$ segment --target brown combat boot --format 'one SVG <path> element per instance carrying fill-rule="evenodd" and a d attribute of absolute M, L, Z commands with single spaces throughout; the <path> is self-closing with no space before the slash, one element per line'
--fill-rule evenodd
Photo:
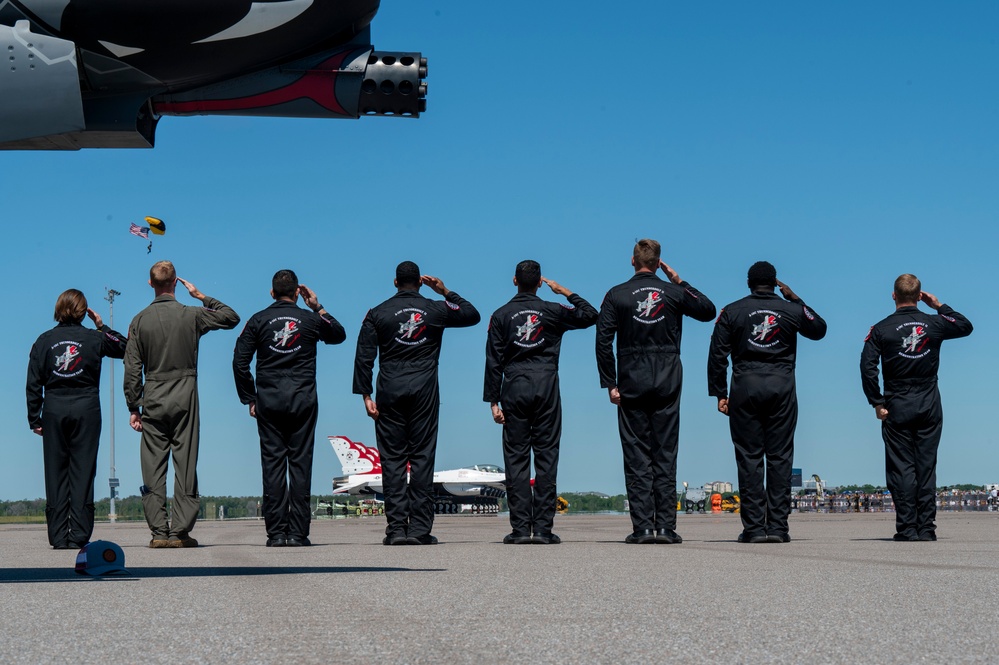
<path fill-rule="evenodd" d="M 195 548 L 199 546 L 198 541 L 188 536 L 188 537 L 174 539 L 170 539 L 167 546 L 173 548 Z"/>

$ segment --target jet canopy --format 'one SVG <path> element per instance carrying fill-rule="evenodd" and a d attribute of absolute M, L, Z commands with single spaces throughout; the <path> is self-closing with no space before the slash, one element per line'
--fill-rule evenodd
<path fill-rule="evenodd" d="M 476 471 L 488 473 L 505 473 L 504 469 L 494 464 L 477 464 L 472 466 L 463 468 Z"/>

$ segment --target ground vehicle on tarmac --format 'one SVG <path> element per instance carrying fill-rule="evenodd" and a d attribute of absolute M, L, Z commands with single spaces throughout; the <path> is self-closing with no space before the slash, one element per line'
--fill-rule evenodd
<path fill-rule="evenodd" d="M 702 513 L 706 512 L 706 507 L 708 499 L 707 492 L 701 488 L 688 489 L 688 484 L 684 481 L 683 486 L 684 490 L 680 495 L 678 502 L 678 510 L 683 509 L 688 515 L 696 511 Z"/>

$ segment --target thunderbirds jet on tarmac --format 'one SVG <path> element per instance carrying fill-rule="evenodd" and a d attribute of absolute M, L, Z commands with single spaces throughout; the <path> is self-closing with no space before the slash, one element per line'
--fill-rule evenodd
<path fill-rule="evenodd" d="M 435 472 L 433 478 L 435 497 L 435 513 L 477 512 L 498 513 L 498 499 L 506 495 L 505 472 L 495 465 L 476 465 L 472 467 Z M 382 495 L 382 471 L 379 450 L 352 441 L 344 436 L 328 436 L 330 443 L 341 462 L 344 476 L 333 478 L 333 494 L 368 495 Z"/>
<path fill-rule="evenodd" d="M 0 68 L 0 149 L 30 150 L 76 150 L 82 148 L 151 148 L 154 144 L 156 124 L 163 115 L 238 115 L 321 118 L 356 118 L 362 115 L 417 117 L 425 110 L 427 63 L 419 52 L 376 52 L 370 41 L 369 25 L 379 8 L 380 0 L 0 0 L 0 51 L 4 56 L 4 67 Z"/>

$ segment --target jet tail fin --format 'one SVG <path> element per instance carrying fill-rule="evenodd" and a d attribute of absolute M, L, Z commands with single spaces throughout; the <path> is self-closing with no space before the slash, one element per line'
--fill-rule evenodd
<path fill-rule="evenodd" d="M 373 474 L 382 474 L 380 459 L 380 454 L 377 449 L 368 447 L 358 442 L 354 442 L 344 436 L 329 436 L 328 438 L 333 449 L 341 462 L 344 475 Z"/>

